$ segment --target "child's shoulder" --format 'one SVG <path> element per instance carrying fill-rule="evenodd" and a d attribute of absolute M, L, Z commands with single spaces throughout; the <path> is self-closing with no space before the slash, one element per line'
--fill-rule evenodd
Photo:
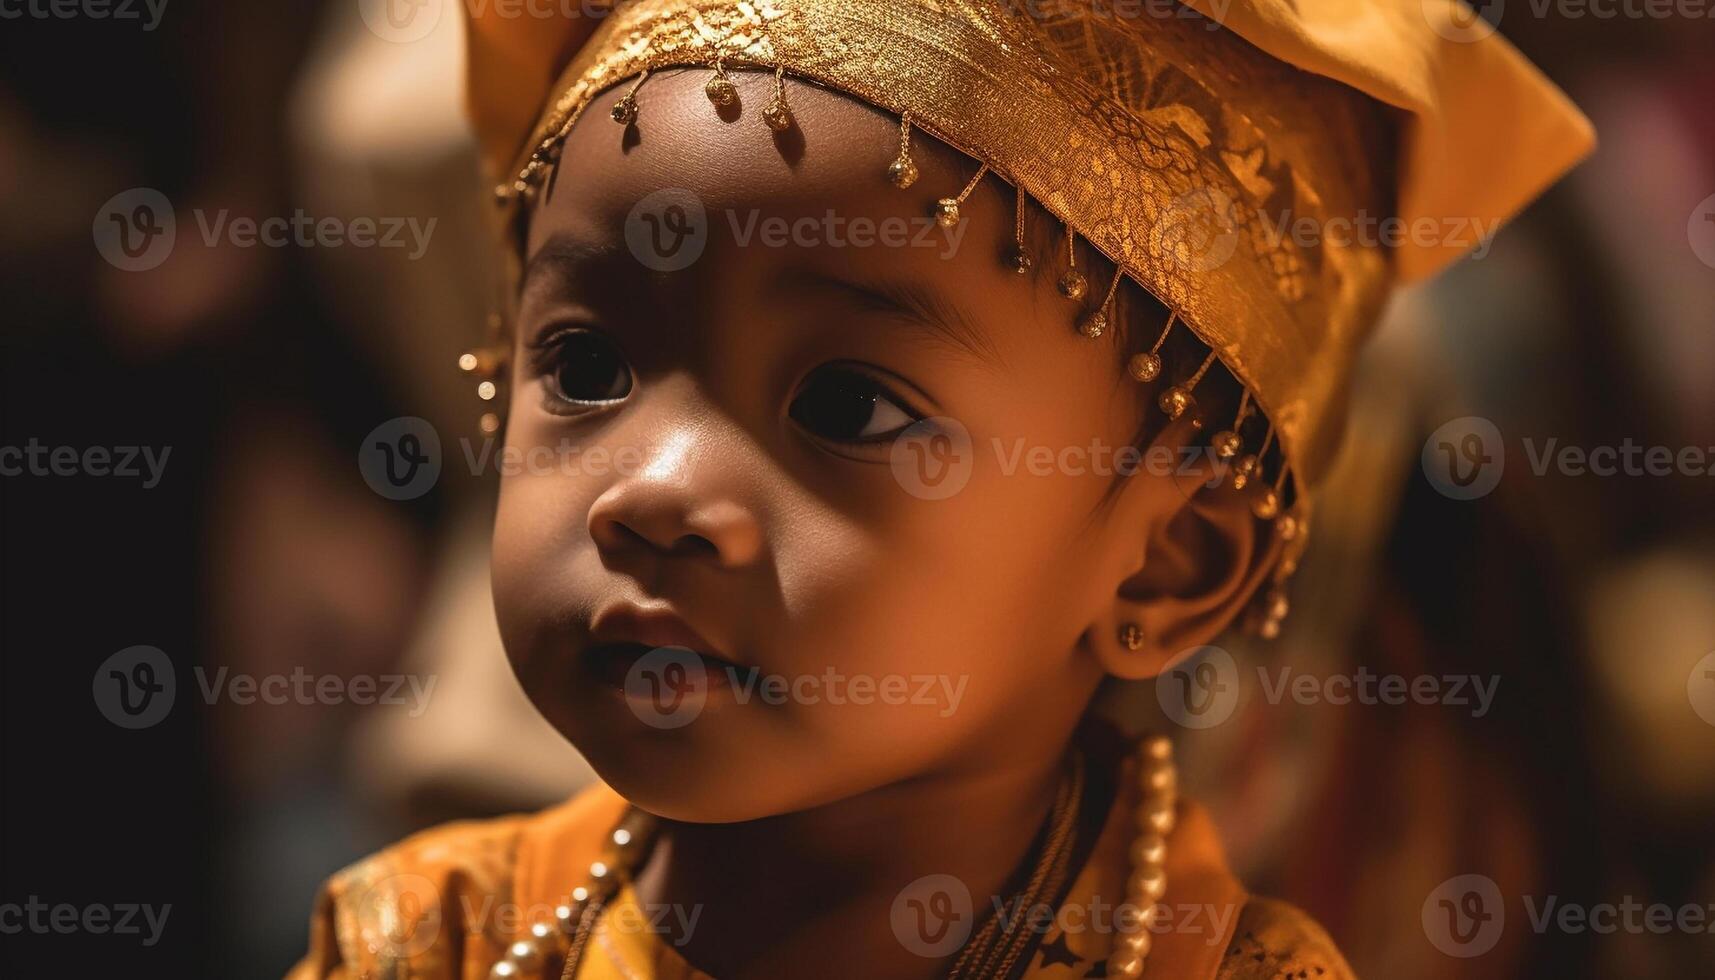
<path fill-rule="evenodd" d="M 1244 905 L 1230 943 L 1222 959 L 1216 980 L 1273 980 L 1285 977 L 1315 977 L 1324 980 L 1350 980 L 1354 975 L 1336 946 L 1322 927 L 1305 912 L 1283 901 L 1251 896 Z"/>
<path fill-rule="evenodd" d="M 310 952 L 292 973 L 292 978 L 386 976 L 407 968 L 411 975 L 443 976 L 484 975 L 510 942 L 537 922 L 553 923 L 555 909 L 575 883 L 555 879 L 554 869 L 577 868 L 597 858 L 604 838 L 625 812 L 624 800 L 600 783 L 566 802 L 538 813 L 450 823 L 416 833 L 334 874 L 323 886 L 312 917 Z"/>

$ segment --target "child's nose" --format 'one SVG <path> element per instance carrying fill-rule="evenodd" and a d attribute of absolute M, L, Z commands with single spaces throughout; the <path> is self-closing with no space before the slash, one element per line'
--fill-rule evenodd
<path fill-rule="evenodd" d="M 730 468 L 706 456 L 693 460 L 690 447 L 668 445 L 656 453 L 643 467 L 618 479 L 598 497 L 589 510 L 588 530 L 599 551 L 609 557 L 620 557 L 629 552 L 648 551 L 658 556 L 702 559 L 730 569 L 753 564 L 762 550 L 762 529 L 753 510 L 731 493 L 722 471 Z"/>

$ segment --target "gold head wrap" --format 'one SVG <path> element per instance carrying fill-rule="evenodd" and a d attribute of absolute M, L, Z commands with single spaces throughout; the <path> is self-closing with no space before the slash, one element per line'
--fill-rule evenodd
<path fill-rule="evenodd" d="M 1451 261 L 1530 200 L 1593 146 L 1591 128 L 1559 90 L 1455 0 L 1113 0 L 623 0 L 601 15 L 557 20 L 476 14 L 469 25 L 472 110 L 484 156 L 501 180 L 496 199 L 508 212 L 533 191 L 569 128 L 603 91 L 666 67 L 762 67 L 819 83 L 883 108 L 967 154 L 1029 195 L 1162 302 L 1225 365 L 1267 419 L 1293 477 L 1298 513 L 1337 449 L 1353 363 L 1393 280 L 1423 278 Z M 1404 232 L 1402 241 L 1351 232 L 1385 221 Z M 1321 233 L 1304 239 L 1281 231 L 1309 220 Z"/>

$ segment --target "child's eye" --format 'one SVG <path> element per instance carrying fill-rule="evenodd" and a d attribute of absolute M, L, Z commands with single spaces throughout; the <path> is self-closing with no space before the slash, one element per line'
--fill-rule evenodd
<path fill-rule="evenodd" d="M 848 443 L 877 443 L 889 441 L 920 418 L 875 379 L 849 367 L 831 367 L 818 370 L 806 380 L 789 408 L 789 416 L 811 434 L 827 440 Z"/>
<path fill-rule="evenodd" d="M 559 335 L 551 340 L 545 352 L 543 368 L 551 394 L 566 402 L 581 404 L 609 402 L 625 398 L 632 389 L 632 375 L 629 367 L 613 344 L 600 334 L 589 330 L 578 330 Z"/>

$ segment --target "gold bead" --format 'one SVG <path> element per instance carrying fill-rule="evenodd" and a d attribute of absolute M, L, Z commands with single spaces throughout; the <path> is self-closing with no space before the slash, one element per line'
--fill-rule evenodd
<path fill-rule="evenodd" d="M 498 391 L 496 385 L 491 381 L 484 381 L 478 384 L 477 391 L 478 396 L 481 400 L 488 401 L 493 400 L 496 396 Z"/>
<path fill-rule="evenodd" d="M 511 944 L 508 948 L 507 958 L 518 966 L 520 970 L 527 973 L 536 971 L 542 964 L 544 957 L 542 951 L 535 943 L 525 940 L 521 940 Z"/>
<path fill-rule="evenodd" d="M 733 106 L 738 101 L 738 92 L 733 82 L 722 72 L 709 80 L 705 86 L 705 94 L 715 107 L 723 109 Z"/>
<path fill-rule="evenodd" d="M 954 198 L 943 198 L 938 201 L 934 208 L 934 216 L 940 226 L 944 228 L 952 228 L 958 224 L 961 218 L 960 209 L 960 202 Z"/>
<path fill-rule="evenodd" d="M 1079 332 L 1088 339 L 1097 339 L 1104 335 L 1108 328 L 1108 318 L 1104 311 L 1098 309 L 1082 320 L 1079 326 Z"/>
<path fill-rule="evenodd" d="M 1242 438 L 1235 432 L 1228 430 L 1216 434 L 1211 442 L 1217 458 L 1225 460 L 1237 456 L 1242 447 Z"/>
<path fill-rule="evenodd" d="M 560 905 L 555 908 L 555 917 L 556 923 L 561 932 L 568 935 L 576 929 L 578 922 L 578 909 L 571 905 Z"/>
<path fill-rule="evenodd" d="M 1152 936 L 1148 931 L 1139 930 L 1121 934 L 1118 939 L 1117 945 L 1121 951 L 1134 953 L 1140 957 L 1147 957 L 1152 947 Z"/>
<path fill-rule="evenodd" d="M 591 877 L 599 880 L 607 877 L 609 873 L 609 869 L 606 863 L 598 860 L 591 864 L 589 871 Z"/>
<path fill-rule="evenodd" d="M 1278 638 L 1281 632 L 1282 626 L 1280 620 L 1265 620 L 1262 624 L 1259 631 L 1260 635 L 1266 640 L 1274 640 Z"/>
<path fill-rule="evenodd" d="M 1245 455 L 1234 465 L 1232 487 L 1237 490 L 1241 490 L 1247 486 L 1259 463 L 1258 457 L 1254 455 Z"/>
<path fill-rule="evenodd" d="M 1175 385 L 1163 392 L 1158 399 L 1158 405 L 1162 412 L 1175 421 L 1180 418 L 1195 404 L 1192 395 L 1182 387 Z"/>
<path fill-rule="evenodd" d="M 777 93 L 763 110 L 763 117 L 766 124 L 775 132 L 784 132 L 792 128 L 794 121 L 791 111 L 785 99 Z"/>
<path fill-rule="evenodd" d="M 1060 278 L 1057 285 L 1060 293 L 1065 299 L 1072 301 L 1078 301 L 1084 298 L 1088 290 L 1088 281 L 1086 277 L 1075 270 L 1070 270 Z"/>
<path fill-rule="evenodd" d="M 611 110 L 611 117 L 615 123 L 625 126 L 629 126 L 635 123 L 638 117 L 639 110 L 637 101 L 634 95 L 627 94 L 614 103 Z"/>
<path fill-rule="evenodd" d="M 509 960 L 503 960 L 494 965 L 489 974 L 489 980 L 517 980 L 522 974 L 517 965 Z"/>
<path fill-rule="evenodd" d="M 1299 521 L 1292 513 L 1280 516 L 1276 523 L 1276 529 L 1283 541 L 1291 541 L 1297 538 L 1302 529 Z"/>
<path fill-rule="evenodd" d="M 1129 650 L 1136 651 L 1143 648 L 1146 638 L 1143 630 L 1137 624 L 1127 623 L 1121 629 L 1119 635 L 1120 642 Z"/>
<path fill-rule="evenodd" d="M 1110 955 L 1106 963 L 1106 976 L 1110 978 L 1124 978 L 1124 980 L 1136 980 L 1141 977 L 1144 961 L 1143 957 L 1134 951 L 1122 949 Z"/>
<path fill-rule="evenodd" d="M 1028 274 L 1033 266 L 1033 259 L 1021 248 L 1015 247 L 1008 256 L 1008 262 L 1016 274 L 1022 276 Z"/>
<path fill-rule="evenodd" d="M 1176 769 L 1170 763 L 1154 765 L 1146 769 L 1143 775 L 1142 783 L 1146 789 L 1156 792 L 1163 792 L 1175 788 L 1177 781 Z"/>
<path fill-rule="evenodd" d="M 1165 893 L 1167 883 L 1165 873 L 1158 867 L 1145 867 L 1134 871 L 1128 881 L 1128 897 L 1135 900 L 1137 904 L 1151 904 L 1160 900 Z"/>
<path fill-rule="evenodd" d="M 1253 512 L 1256 517 L 1263 520 L 1272 520 L 1280 513 L 1279 495 L 1273 489 L 1269 489 L 1253 503 Z"/>
<path fill-rule="evenodd" d="M 564 937 L 554 926 L 545 922 L 537 922 L 531 926 L 529 931 L 532 939 L 541 948 L 552 946 L 558 946 Z"/>
<path fill-rule="evenodd" d="M 1144 383 L 1152 382 L 1159 377 L 1162 369 L 1162 362 L 1160 356 L 1154 353 L 1140 353 L 1131 357 L 1128 363 L 1128 371 L 1135 380 Z"/>
<path fill-rule="evenodd" d="M 630 830 L 622 827 L 613 831 L 612 838 L 613 844 L 621 848 L 628 846 L 633 841 L 633 836 Z"/>
<path fill-rule="evenodd" d="M 1164 862 L 1166 854 L 1166 843 L 1163 837 L 1150 831 L 1141 835 L 1134 841 L 1131 851 L 1131 860 L 1134 866 L 1159 866 Z"/>
<path fill-rule="evenodd" d="M 1290 603 L 1288 598 L 1282 590 L 1276 589 L 1270 592 L 1266 598 L 1265 615 L 1270 619 L 1283 620 L 1290 612 Z"/>
<path fill-rule="evenodd" d="M 500 427 L 500 420 L 497 414 L 490 412 L 482 415 L 479 419 L 479 430 L 486 434 L 494 434 Z"/>
<path fill-rule="evenodd" d="M 1152 735 L 1143 740 L 1142 749 L 1145 758 L 1158 761 L 1166 761 L 1171 759 L 1173 748 L 1171 739 L 1163 735 Z"/>
<path fill-rule="evenodd" d="M 909 153 L 902 152 L 900 156 L 889 165 L 887 172 L 888 179 L 896 188 L 903 189 L 909 188 L 915 184 L 919 176 L 919 171 Z"/>
<path fill-rule="evenodd" d="M 572 897 L 575 902 L 582 903 L 587 901 L 590 896 L 590 892 L 588 888 L 584 886 L 576 886 L 572 892 Z"/>
<path fill-rule="evenodd" d="M 1164 837 L 1170 835 L 1176 823 L 1174 812 L 1170 805 L 1159 807 L 1146 807 L 1141 815 L 1140 824 L 1146 829 Z"/>

